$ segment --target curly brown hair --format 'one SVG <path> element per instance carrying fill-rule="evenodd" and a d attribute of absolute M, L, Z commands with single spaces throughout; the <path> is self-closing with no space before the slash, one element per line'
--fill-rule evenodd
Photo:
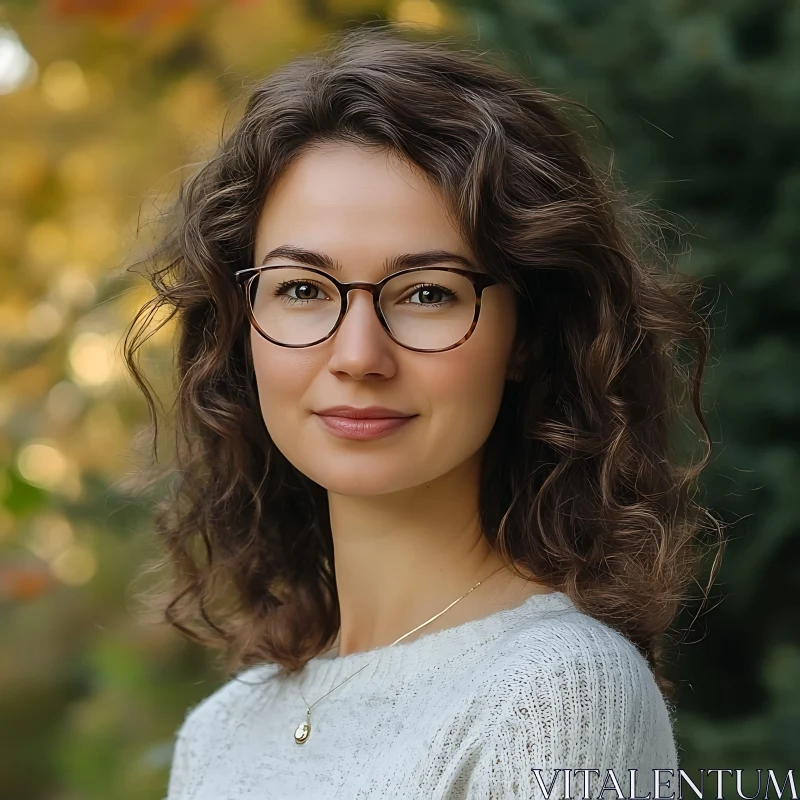
<path fill-rule="evenodd" d="M 269 661 L 293 672 L 334 642 L 340 623 L 327 492 L 296 469 L 272 443 L 259 410 L 244 303 L 232 274 L 253 264 L 254 230 L 267 193 L 286 167 L 315 142 L 336 141 L 390 149 L 423 171 L 446 194 L 465 237 L 487 272 L 512 288 L 529 356 L 521 382 L 509 382 L 485 450 L 479 500 L 483 534 L 510 565 L 569 595 L 580 609 L 620 631 L 640 649 L 666 696 L 674 689 L 663 673 L 662 641 L 679 613 L 706 553 L 702 533 L 712 531 L 717 552 L 712 580 L 724 545 L 719 524 L 694 498 L 698 476 L 710 457 L 711 442 L 701 403 L 701 383 L 710 341 L 708 318 L 697 309 L 700 283 L 677 272 L 664 246 L 663 221 L 630 196 L 587 155 L 587 141 L 566 122 L 568 110 L 588 111 L 583 105 L 535 88 L 521 76 L 452 37 L 433 39 L 396 28 L 364 26 L 333 35 L 328 48 L 293 60 L 252 88 L 242 118 L 211 159 L 183 183 L 161 245 L 141 263 L 156 295 L 134 317 L 124 339 L 125 364 L 145 395 L 154 425 L 153 452 L 157 462 L 158 422 L 153 397 L 136 358 L 158 311 L 169 310 L 155 330 L 177 315 L 176 444 L 169 495 L 155 507 L 155 529 L 165 548 L 160 566 L 172 566 L 160 613 L 186 636 L 223 654 L 227 672 Z M 688 428 L 700 434 L 703 456 L 693 461 L 677 435 Z"/>

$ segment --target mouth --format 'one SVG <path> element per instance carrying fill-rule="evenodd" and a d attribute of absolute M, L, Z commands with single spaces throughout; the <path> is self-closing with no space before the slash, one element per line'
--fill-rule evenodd
<path fill-rule="evenodd" d="M 416 415 L 368 417 L 354 417 L 337 414 L 329 414 L 315 413 L 317 417 L 328 432 L 340 438 L 353 439 L 373 439 L 385 436 L 397 431 L 407 426 Z"/>

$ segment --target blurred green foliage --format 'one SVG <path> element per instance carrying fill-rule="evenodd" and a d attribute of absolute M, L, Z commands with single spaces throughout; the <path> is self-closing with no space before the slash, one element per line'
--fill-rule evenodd
<path fill-rule="evenodd" d="M 800 278 L 795 255 L 800 247 L 800 5 L 786 0 L 468 0 L 446 6 L 425 0 L 283 0 L 276 2 L 55 0 L 0 3 L 0 27 L 22 67 L 16 86 L 0 88 L 0 470 L 0 796 L 36 800 L 139 800 L 164 797 L 174 733 L 186 710 L 220 683 L 206 656 L 165 625 L 144 624 L 138 616 L 137 593 L 148 585 L 140 567 L 156 553 L 146 505 L 125 493 L 124 477 L 137 466 L 133 446 L 147 421 L 145 406 L 119 364 L 120 335 L 149 291 L 118 267 L 149 244 L 153 218 L 192 164 L 206 156 L 240 109 L 244 85 L 297 54 L 314 48 L 325 32 L 379 17 L 432 24 L 446 32 L 475 33 L 482 48 L 503 51 L 510 64 L 532 76 L 538 85 L 583 101 L 607 123 L 618 171 L 633 191 L 673 213 L 691 231 L 681 267 L 702 277 L 715 312 L 714 358 L 705 391 L 716 446 L 701 497 L 729 526 L 730 541 L 710 612 L 701 616 L 669 656 L 679 688 L 678 731 L 684 768 L 725 766 L 785 769 L 800 763 L 800 496 L 798 325 Z M 167 325 L 145 349 L 156 389 L 167 399 L 172 328 Z"/>
<path fill-rule="evenodd" d="M 728 527 L 729 542 L 708 613 L 703 613 L 669 655 L 678 688 L 678 731 L 685 769 L 717 765 L 787 769 L 800 763 L 800 332 L 797 317 L 800 310 L 800 148 L 800 5 L 786 0 L 463 0 L 460 4 L 485 49 L 503 49 L 510 63 L 535 79 L 536 83 L 586 103 L 610 129 L 616 167 L 633 191 L 673 214 L 687 235 L 688 250 L 678 262 L 683 270 L 702 277 L 709 301 L 714 303 L 714 358 L 706 380 L 706 403 L 715 443 L 713 461 L 704 478 L 701 498 Z M 690 625 L 695 607 L 680 623 Z"/>

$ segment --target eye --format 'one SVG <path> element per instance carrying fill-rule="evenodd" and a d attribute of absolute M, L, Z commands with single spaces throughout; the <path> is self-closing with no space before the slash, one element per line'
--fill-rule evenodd
<path fill-rule="evenodd" d="M 408 294 L 409 299 L 415 295 L 419 295 L 425 299 L 418 303 L 409 303 L 415 305 L 441 305 L 447 301 L 455 299 L 456 293 L 453 291 L 437 284 L 421 284 L 412 288 Z"/>
<path fill-rule="evenodd" d="M 281 282 L 273 289 L 273 295 L 277 297 L 281 296 L 292 302 L 308 302 L 319 298 L 314 292 L 321 292 L 322 288 L 319 284 L 307 279 L 300 280 L 295 279 Z M 292 290 L 296 290 L 296 295 L 292 296 L 287 293 Z"/>

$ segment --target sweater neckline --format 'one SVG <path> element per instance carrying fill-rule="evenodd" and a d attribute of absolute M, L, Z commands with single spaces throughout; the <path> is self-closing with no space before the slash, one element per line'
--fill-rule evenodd
<path fill-rule="evenodd" d="M 409 663 L 418 666 L 434 664 L 442 658 L 446 659 L 470 646 L 492 639 L 494 634 L 501 633 L 519 624 L 534 620 L 552 611 L 559 611 L 574 608 L 572 600 L 563 592 L 554 591 L 545 593 L 534 593 L 515 606 L 500 609 L 482 617 L 469 620 L 454 626 L 421 634 L 412 641 L 386 645 L 341 656 L 319 655 L 309 659 L 300 672 L 308 686 L 354 673 L 357 670 L 373 665 L 372 674 L 391 674 Z"/>

